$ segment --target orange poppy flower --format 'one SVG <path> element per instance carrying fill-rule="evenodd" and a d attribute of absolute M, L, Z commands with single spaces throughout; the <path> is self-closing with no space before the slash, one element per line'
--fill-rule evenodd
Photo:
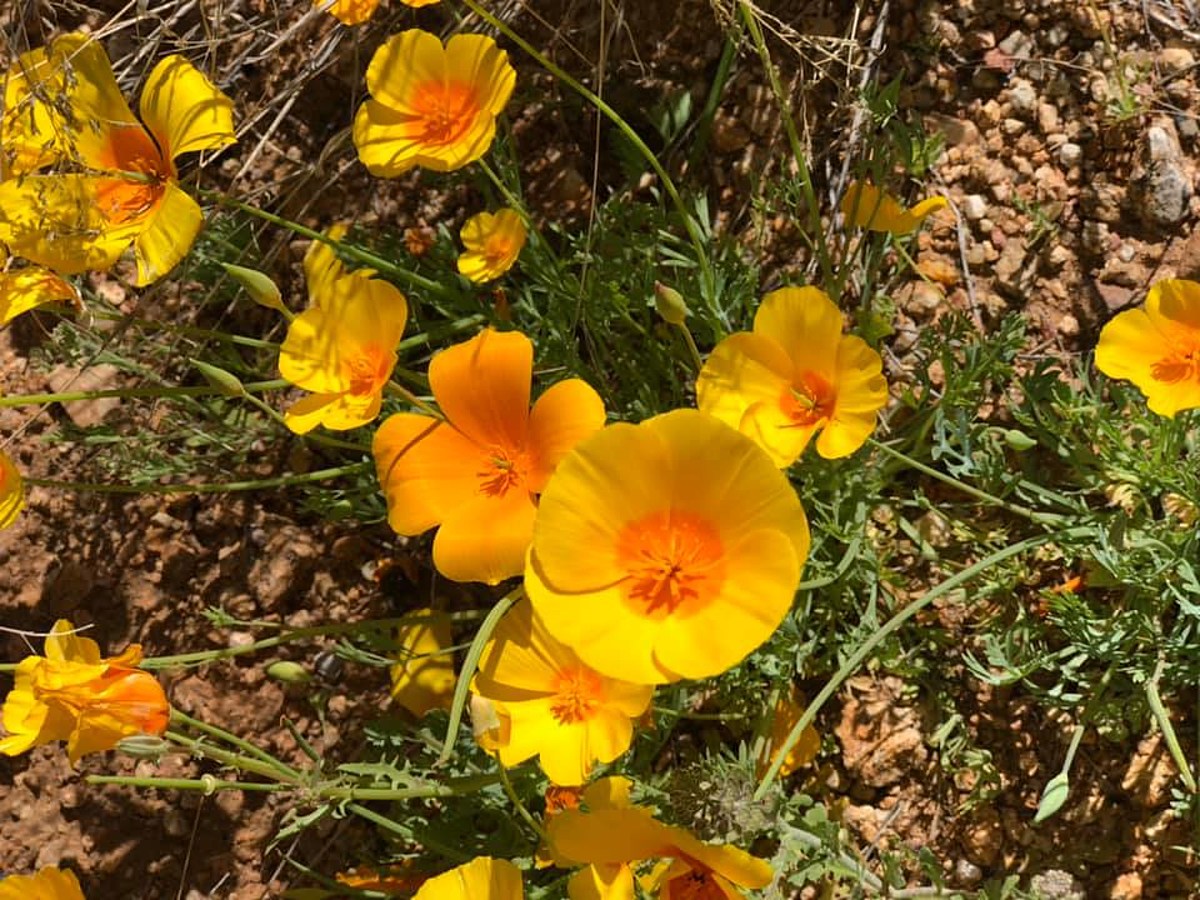
<path fill-rule="evenodd" d="M 165 275 L 189 250 L 202 225 L 203 215 L 197 203 L 180 188 L 174 158 L 183 153 L 220 148 L 236 141 L 232 125 L 232 102 L 183 57 L 172 55 L 159 62 L 150 73 L 141 96 L 139 121 L 122 96 L 103 46 L 85 34 L 68 34 L 54 40 L 51 45 L 22 55 L 8 73 L 4 116 L 0 126 L 4 149 L 2 167 L 11 179 L 0 184 L 0 239 L 17 254 L 65 274 L 110 268 L 132 242 L 137 263 L 136 285 L 146 285 Z M 61 171 L 35 175 L 50 166 Z"/>
<path fill-rule="evenodd" d="M 1096 367 L 1109 377 L 1129 380 L 1146 396 L 1149 409 L 1156 414 L 1171 418 L 1181 411 L 1200 407 L 1200 283 L 1181 279 L 1157 281 L 1150 289 L 1142 307 L 1121 312 L 1105 325 L 1101 332 L 1095 354 Z"/>
<path fill-rule="evenodd" d="M 525 573 L 525 588 L 534 607 L 552 635 L 570 647 L 589 666 L 610 677 L 644 685 L 709 677 L 731 668 L 769 637 L 790 610 L 811 539 L 803 507 L 786 477 L 753 441 L 711 416 L 684 408 L 635 424 L 614 424 L 584 441 L 559 466 L 542 495 Z"/>
<path fill-rule="evenodd" d="M 55 302 L 63 302 L 73 305 L 79 305 L 79 294 L 73 286 L 46 268 L 34 265 L 17 268 L 5 268 L 8 253 L 0 246 L 0 325 L 6 324 L 19 315 L 42 305 Z"/>
<path fill-rule="evenodd" d="M 45 657 L 29 656 L 17 664 L 15 688 L 8 694 L 3 707 L 3 724 L 8 736 L 0 739 L 0 753 L 17 756 L 34 746 L 66 739 L 70 761 L 74 764 L 84 754 L 113 748 L 122 738 L 137 734 L 162 735 L 169 722 L 169 707 L 163 688 L 152 674 L 135 668 L 142 658 L 140 645 L 131 645 L 118 656 L 102 660 L 97 642 L 76 635 L 69 620 L 56 621 L 45 641 Z"/>
<path fill-rule="evenodd" d="M 529 409 L 534 348 L 522 333 L 487 330 L 436 355 L 429 366 L 429 382 L 446 421 L 419 414 L 396 414 L 387 419 L 375 435 L 373 453 L 387 501 L 391 528 L 403 535 L 416 535 L 440 525 L 432 547 L 436 569 L 451 580 L 496 583 L 521 572 L 533 529 L 537 498 L 557 465 L 580 440 L 603 427 L 605 414 L 601 397 L 581 379 L 568 379 L 549 388 Z"/>
<path fill-rule="evenodd" d="M 654 689 L 605 677 L 584 664 L 570 649 L 555 640 L 535 615 L 527 598 L 518 602 L 502 620 L 484 650 L 472 690 L 493 703 L 496 714 L 503 723 L 497 749 L 502 764 L 512 767 L 536 755 L 550 782 L 559 785 L 580 785 L 587 780 L 596 762 L 612 762 L 627 750 L 634 734 L 632 720 L 646 712 Z"/>
<path fill-rule="evenodd" d="M 842 200 L 841 210 L 848 224 L 874 231 L 901 235 L 909 233 L 919 228 L 930 214 L 948 205 L 948 201 L 944 196 L 936 195 L 921 201 L 911 208 L 905 208 L 895 199 L 869 182 L 854 182 L 848 188 Z"/>
<path fill-rule="evenodd" d="M 332 0 L 314 0 L 314 5 L 327 10 L 344 25 L 351 26 L 361 24 L 369 20 L 374 14 L 382 0 Z M 441 0 L 399 0 L 406 6 L 417 8 L 435 4 Z"/>
<path fill-rule="evenodd" d="M 444 44 L 434 35 L 415 28 L 390 37 L 374 54 L 365 79 L 371 96 L 358 111 L 353 124 L 353 139 L 360 158 L 372 174 L 382 177 L 396 177 L 417 166 L 443 172 L 458 169 L 480 158 L 491 145 L 495 131 L 495 119 L 509 99 L 515 84 L 515 73 L 505 52 L 488 36 L 476 34 L 455 34 Z"/>
<path fill-rule="evenodd" d="M 0 449 L 0 531 L 12 525 L 25 505 L 24 494 L 24 485 L 19 471 L 6 453 Z"/>
<path fill-rule="evenodd" d="M 11 875 L 0 878 L 0 900 L 84 900 L 84 896 L 76 876 L 70 871 L 46 866 L 33 875 Z"/>
<path fill-rule="evenodd" d="M 498 278 L 509 270 L 516 262 L 527 239 L 525 224 L 516 210 L 506 208 L 494 213 L 483 212 L 471 217 L 463 226 L 460 235 L 466 249 L 457 259 L 458 271 L 472 282 L 483 283 Z"/>

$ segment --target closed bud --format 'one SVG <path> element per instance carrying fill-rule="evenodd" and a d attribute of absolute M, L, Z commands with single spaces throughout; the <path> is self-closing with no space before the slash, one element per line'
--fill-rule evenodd
<path fill-rule="evenodd" d="M 246 395 L 245 388 L 237 377 L 223 369 L 204 362 L 192 359 L 188 361 L 199 371 L 210 385 L 224 395 L 231 397 L 240 397 Z"/>
<path fill-rule="evenodd" d="M 292 684 L 304 684 L 310 682 L 312 677 L 308 670 L 303 666 L 295 662 L 289 661 L 276 661 L 267 666 L 266 673 L 270 677 L 282 682 Z"/>
<path fill-rule="evenodd" d="M 1011 428 L 1005 430 L 1003 434 L 1004 439 L 1008 446 L 1014 450 L 1019 452 L 1023 452 L 1029 450 L 1037 445 L 1037 441 L 1020 430 Z"/>
<path fill-rule="evenodd" d="M 117 743 L 115 749 L 119 752 L 135 758 L 158 760 L 171 749 L 171 743 L 158 736 L 147 734 L 136 734 L 122 738 Z"/>
<path fill-rule="evenodd" d="M 270 277 L 260 271 L 236 265 L 223 263 L 223 269 L 244 288 L 254 301 L 266 307 L 277 310 L 287 316 L 291 317 L 291 312 L 283 303 L 280 291 Z"/>
<path fill-rule="evenodd" d="M 655 303 L 656 309 L 661 317 L 670 325 L 682 326 L 689 313 L 688 307 L 681 294 L 674 289 L 656 280 L 654 287 Z"/>

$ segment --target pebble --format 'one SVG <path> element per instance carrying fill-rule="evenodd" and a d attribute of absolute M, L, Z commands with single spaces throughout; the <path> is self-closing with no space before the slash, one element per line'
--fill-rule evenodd
<path fill-rule="evenodd" d="M 1001 129 L 1006 135 L 1015 137 L 1023 133 L 1026 128 L 1026 124 L 1021 119 L 1013 118 L 1005 118 L 1001 124 Z"/>
<path fill-rule="evenodd" d="M 1153 125 L 1147 129 L 1144 142 L 1145 173 L 1138 185 L 1143 201 L 1140 205 L 1142 215 L 1148 223 L 1159 226 L 1171 226 L 1181 221 L 1189 211 L 1189 203 L 1192 192 L 1190 179 L 1183 167 L 1182 155 L 1178 142 L 1172 131 L 1161 125 Z"/>
<path fill-rule="evenodd" d="M 971 194 L 963 198 L 961 205 L 963 213 L 968 220 L 975 221 L 981 220 L 986 214 L 988 207 L 987 201 L 982 195 L 976 194 Z"/>
<path fill-rule="evenodd" d="M 1039 127 L 1043 134 L 1049 135 L 1055 133 L 1059 127 L 1059 115 L 1057 107 L 1049 103 L 1039 103 L 1037 110 L 1037 117 Z"/>
<path fill-rule="evenodd" d="M 1038 109 L 1038 94 L 1032 83 L 1025 79 L 1016 78 L 1011 81 L 1008 91 L 1008 102 L 1013 113 L 1019 116 L 1032 116 Z"/>
<path fill-rule="evenodd" d="M 1032 55 L 1034 48 L 1034 41 L 1030 36 L 1019 30 L 1014 30 L 999 43 L 998 48 L 1009 56 L 1019 59 L 1027 59 Z"/>
<path fill-rule="evenodd" d="M 1164 74 L 1171 75 L 1179 74 L 1196 65 L 1196 59 L 1191 51 L 1183 47 L 1165 47 L 1157 54 L 1157 64 Z"/>
<path fill-rule="evenodd" d="M 1082 158 L 1082 148 L 1079 144 L 1068 142 L 1061 145 L 1058 151 L 1060 163 L 1067 168 L 1071 168 L 1079 164 Z"/>

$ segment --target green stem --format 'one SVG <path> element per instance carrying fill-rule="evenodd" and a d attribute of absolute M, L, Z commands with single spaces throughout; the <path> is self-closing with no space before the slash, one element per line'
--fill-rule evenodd
<path fill-rule="evenodd" d="M 217 341 L 256 348 L 278 351 L 280 343 L 242 336 L 219 331 L 152 320 L 104 309 L 89 309 L 89 315 L 103 320 L 124 323 L 145 330 L 166 331 L 184 336 Z"/>
<path fill-rule="evenodd" d="M 306 473 L 235 482 L 167 484 L 149 484 L 139 485 L 59 481 L 39 478 L 24 478 L 26 484 L 62 490 L 115 494 L 211 494 L 253 491 L 320 482 L 362 472 L 373 466 L 372 462 L 364 461 L 339 467 L 324 469 Z"/>
<path fill-rule="evenodd" d="M 509 778 L 504 765 L 501 761 L 498 752 L 492 755 L 498 768 L 499 778 L 507 797 L 516 809 L 519 815 L 534 832 L 545 845 L 550 843 L 549 837 L 543 826 L 530 812 L 518 796 Z"/>
<path fill-rule="evenodd" d="M 680 323 L 678 327 L 682 332 L 686 343 L 698 373 L 703 369 L 703 360 L 697 345 L 692 334 L 685 321 Z"/>
<path fill-rule="evenodd" d="M 252 792 L 279 792 L 293 790 L 292 786 L 280 783 L 261 783 L 225 780 L 218 779 L 208 774 L 196 779 L 87 775 L 84 781 L 91 785 L 101 785 L 112 784 L 130 787 L 166 790 L 197 790 L 207 795 L 222 791 L 234 790 Z"/>
<path fill-rule="evenodd" d="M 1163 735 L 1173 760 L 1178 768 L 1181 779 L 1188 790 L 1194 794 L 1197 792 L 1197 783 L 1185 754 L 1180 744 L 1158 689 L 1158 685 L 1165 667 L 1165 658 L 1160 656 L 1153 675 L 1147 682 L 1145 687 L 1148 705 Z"/>
<path fill-rule="evenodd" d="M 937 470 L 872 438 L 867 438 L 867 443 L 909 467 L 959 490 L 977 499 L 1002 508 L 1009 512 L 1027 519 L 1039 525 L 1061 527 L 1065 521 L 1064 517 L 1056 514 L 1038 512 L 1027 507 L 1004 500 L 989 493 L 965 483 L 958 479 Z"/>
<path fill-rule="evenodd" d="M 214 396 L 225 394 L 222 389 L 209 385 L 200 386 L 143 388 L 88 390 L 38 394 L 15 395 L 0 397 L 0 408 L 6 408 L 53 403 L 65 403 L 109 398 L 126 399 L 141 399 L 145 398 L 166 399 L 182 397 Z M 291 383 L 282 379 L 269 380 L 242 385 L 247 392 L 260 392 L 288 387 Z"/>
<path fill-rule="evenodd" d="M 702 232 L 687 208 L 675 184 L 654 153 L 628 123 L 600 97 L 568 74 L 505 23 L 483 8 L 477 0 L 464 0 L 464 4 L 483 20 L 503 34 L 555 77 L 586 100 L 615 125 L 642 156 L 655 172 L 680 217 L 689 239 L 695 250 L 705 289 L 704 294 L 717 323 L 725 319 L 715 301 L 715 281 Z"/>
<path fill-rule="evenodd" d="M 381 273 L 447 299 L 453 298 L 451 293 L 441 284 L 402 267 L 371 252 L 356 246 L 334 240 L 326 234 L 232 197 L 219 191 L 201 190 L 197 193 L 222 205 L 229 206 L 305 237 L 325 243 L 357 261 Z"/>
<path fill-rule="evenodd" d="M 415 408 L 419 409 L 427 415 L 440 421 L 446 421 L 444 414 L 435 407 L 418 397 L 412 392 L 394 380 L 390 380 L 385 386 L 386 392 L 401 398 Z"/>
<path fill-rule="evenodd" d="M 773 93 L 781 111 L 785 130 L 800 179 L 808 211 L 809 230 L 815 238 L 815 246 L 821 271 L 823 284 L 831 288 L 834 283 L 833 273 L 817 195 L 808 166 L 805 153 L 797 131 L 791 104 L 783 89 L 778 72 L 771 58 L 760 23 L 751 5 L 742 0 L 739 5 L 742 18 L 746 25 L 758 53 Z M 836 295 L 832 297 L 836 304 L 840 300 Z"/>
<path fill-rule="evenodd" d="M 176 708 L 171 708 L 171 721 L 224 741 L 253 757 L 275 768 L 287 778 L 297 781 L 303 778 L 303 774 L 255 745 L 226 730 L 193 718 Z"/>
<path fill-rule="evenodd" d="M 254 757 L 233 753 L 199 739 L 192 738 L 179 732 L 169 730 L 164 733 L 164 738 L 189 750 L 193 756 L 204 759 L 210 759 L 227 766 L 262 776 L 276 782 L 281 782 L 294 785 L 300 779 L 285 775 L 282 770 L 271 764 Z"/>
<path fill-rule="evenodd" d="M 782 765 L 804 731 L 813 721 L 820 710 L 839 688 L 886 638 L 897 631 L 933 601 L 955 589 L 996 565 L 1012 557 L 1056 540 L 1082 536 L 1092 533 L 1087 527 L 1080 527 L 1028 538 L 991 554 L 937 585 L 897 613 L 860 645 L 846 660 L 808 706 L 776 753 L 767 771 L 762 777 L 754 795 L 755 800 L 761 800 L 777 776 Z"/>
<path fill-rule="evenodd" d="M 444 782 L 411 788 L 385 788 L 318 786 L 313 793 L 323 799 L 371 801 L 393 801 L 464 796 L 474 794 L 501 781 L 499 776 L 490 773 L 485 775 L 448 779 Z"/>

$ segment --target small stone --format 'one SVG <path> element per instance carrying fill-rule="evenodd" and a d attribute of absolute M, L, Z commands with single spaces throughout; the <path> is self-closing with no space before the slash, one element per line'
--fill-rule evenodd
<path fill-rule="evenodd" d="M 1026 128 L 1026 123 L 1020 119 L 1014 118 L 1005 118 L 1001 124 L 1001 129 L 1003 133 L 1011 137 L 1015 137 L 1023 133 Z"/>
<path fill-rule="evenodd" d="M 1157 55 L 1157 65 L 1164 74 L 1171 75 L 1177 75 L 1195 66 L 1196 62 L 1193 52 L 1183 47 L 1164 47 Z"/>
<path fill-rule="evenodd" d="M 1192 191 L 1191 180 L 1184 167 L 1182 152 L 1170 120 L 1164 118 L 1147 129 L 1143 146 L 1140 177 L 1135 177 L 1134 186 L 1140 200 L 1138 207 L 1144 220 L 1149 224 L 1161 227 L 1174 226 L 1189 213 Z"/>
<path fill-rule="evenodd" d="M 1037 92 L 1032 83 L 1025 79 L 1015 78 L 1010 83 L 1007 93 L 1009 106 L 1014 115 L 1025 117 L 1032 117 L 1037 110 L 1038 100 Z"/>
<path fill-rule="evenodd" d="M 955 863 L 954 870 L 954 876 L 959 885 L 963 887 L 972 887 L 979 883 L 982 879 L 982 871 L 979 866 L 965 859 L 960 859 Z"/>
<path fill-rule="evenodd" d="M 966 195 L 962 201 L 961 206 L 964 215 L 968 220 L 975 221 L 981 220 L 987 213 L 988 205 L 986 200 L 982 195 L 976 194 Z"/>
<path fill-rule="evenodd" d="M 1019 30 L 1014 30 L 999 43 L 998 49 L 1010 57 L 1020 60 L 1026 60 L 1030 58 L 1034 50 L 1034 41 L 1030 36 Z"/>
<path fill-rule="evenodd" d="M 1085 894 L 1084 889 L 1078 880 L 1068 872 L 1056 869 L 1051 869 L 1032 877 L 1030 884 L 1030 888 L 1033 893 L 1042 897 L 1046 900 L 1085 900 Z"/>
<path fill-rule="evenodd" d="M 1074 143 L 1068 142 L 1061 145 L 1058 152 L 1060 163 L 1067 168 L 1072 168 L 1078 165 L 1082 158 L 1082 147 Z"/>
<path fill-rule="evenodd" d="M 1143 879 L 1137 872 L 1127 872 L 1118 876 L 1109 893 L 1110 900 L 1140 900 L 1144 895 Z"/>
<path fill-rule="evenodd" d="M 1110 250 L 1110 232 L 1106 223 L 1094 221 L 1086 221 L 1083 226 L 1082 235 L 1083 248 L 1087 253 L 1098 256 L 1105 254 Z"/>
<path fill-rule="evenodd" d="M 1070 35 L 1070 31 L 1061 23 L 1057 22 L 1053 24 L 1042 33 L 1042 42 L 1048 47 L 1054 49 L 1064 44 Z"/>
<path fill-rule="evenodd" d="M 1039 127 L 1042 133 L 1048 135 L 1056 132 L 1059 127 L 1059 115 L 1057 107 L 1049 103 L 1040 103 L 1037 108 L 1037 118 Z"/>
<path fill-rule="evenodd" d="M 987 807 L 981 807 L 974 817 L 974 821 L 965 827 L 962 837 L 962 845 L 969 862 L 979 866 L 991 866 L 999 857 L 1004 841 L 1004 833 L 1000 817 L 996 811 Z"/>

